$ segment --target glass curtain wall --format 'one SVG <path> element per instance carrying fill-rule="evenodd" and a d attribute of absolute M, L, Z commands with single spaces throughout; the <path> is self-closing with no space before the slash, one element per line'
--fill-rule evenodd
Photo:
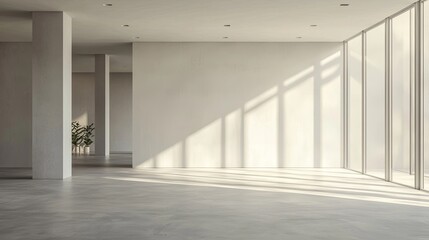
<path fill-rule="evenodd" d="M 391 24 L 390 33 L 390 51 L 386 53 L 386 24 L 382 23 L 347 41 L 348 85 L 348 133 L 348 168 L 360 172 L 364 170 L 367 174 L 381 178 L 386 178 L 386 172 L 391 173 L 391 178 L 393 182 L 414 187 L 420 187 L 416 183 L 416 163 L 417 159 L 414 155 L 416 125 L 415 118 L 416 114 L 415 109 L 416 104 L 415 93 L 420 89 L 415 89 L 416 71 L 416 31 L 416 9 L 414 7 L 397 14 L 387 20 Z M 423 40 L 422 52 L 418 53 L 423 55 L 422 67 L 423 71 L 423 101 L 424 119 L 422 132 L 424 137 L 423 156 L 422 162 L 424 175 L 422 179 L 424 189 L 429 190 L 429 0 L 414 5 L 422 4 L 423 12 Z M 391 57 L 390 73 L 391 89 L 390 113 L 392 126 L 389 140 L 392 144 L 391 153 L 391 161 L 387 166 L 386 145 L 386 105 L 386 93 L 387 56 Z M 363 162 L 363 126 L 366 126 L 366 166 Z M 362 88 L 364 79 L 366 84 L 365 92 Z M 366 66 L 363 70 L 362 61 Z M 361 59 L 365 52 L 365 59 Z M 362 119 L 364 112 L 366 117 Z"/>
<path fill-rule="evenodd" d="M 410 186 L 414 186 L 414 166 L 411 155 L 412 123 L 412 87 L 413 77 L 414 41 L 413 37 L 414 29 L 414 10 L 412 9 L 397 16 L 392 19 L 392 125 L 392 181 Z"/>
<path fill-rule="evenodd" d="M 366 170 L 367 174 L 385 179 L 385 94 L 385 25 L 384 23 L 366 32 L 366 68 L 367 74 L 366 85 L 367 107 L 366 111 L 367 127 L 367 159 Z"/>
<path fill-rule="evenodd" d="M 349 92 L 349 159 L 349 168 L 353 170 L 361 172 L 362 170 L 362 36 L 360 35 L 348 42 L 348 70 Z"/>

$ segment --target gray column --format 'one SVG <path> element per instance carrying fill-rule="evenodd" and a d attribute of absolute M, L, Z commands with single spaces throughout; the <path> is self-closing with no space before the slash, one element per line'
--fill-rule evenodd
<path fill-rule="evenodd" d="M 109 76 L 110 72 L 109 55 L 99 54 L 95 56 L 95 151 L 96 155 L 107 156 L 110 152 L 110 138 L 109 125 L 110 110 L 109 106 L 110 98 L 110 80 Z"/>
<path fill-rule="evenodd" d="M 71 18 L 63 12 L 33 12 L 33 63 L 32 98 L 33 132 L 32 141 L 33 179 L 63 179 L 71 176 L 71 84 L 72 36 L 71 31 L 72 27 Z"/>

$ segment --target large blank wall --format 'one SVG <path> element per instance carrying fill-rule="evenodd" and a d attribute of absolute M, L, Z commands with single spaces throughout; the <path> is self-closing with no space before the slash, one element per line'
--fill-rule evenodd
<path fill-rule="evenodd" d="M 31 159 L 32 153 L 32 106 L 31 102 L 32 70 L 32 50 L 31 43 L 0 43 L 0 167 L 31 167 L 32 163 Z"/>
<path fill-rule="evenodd" d="M 111 73 L 110 78 L 110 151 L 113 153 L 130 153 L 132 150 L 132 73 Z M 95 122 L 95 100 L 94 96 L 95 82 L 95 77 L 94 73 L 73 73 L 73 98 L 72 117 L 73 121 L 77 121 L 83 125 L 86 125 Z M 94 152 L 94 143 L 91 147 L 91 151 Z"/>
<path fill-rule="evenodd" d="M 341 125 L 341 88 L 342 56 L 340 43 L 134 43 L 133 51 L 133 167 L 340 167 Z"/>

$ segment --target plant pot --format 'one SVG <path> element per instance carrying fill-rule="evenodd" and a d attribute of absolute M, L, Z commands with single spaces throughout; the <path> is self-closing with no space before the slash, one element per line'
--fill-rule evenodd
<path fill-rule="evenodd" d="M 73 154 L 78 155 L 80 152 L 80 146 L 73 146 L 72 151 Z"/>
<path fill-rule="evenodd" d="M 90 153 L 90 147 L 89 146 L 85 146 L 84 149 L 84 153 L 85 155 L 89 155 Z"/>

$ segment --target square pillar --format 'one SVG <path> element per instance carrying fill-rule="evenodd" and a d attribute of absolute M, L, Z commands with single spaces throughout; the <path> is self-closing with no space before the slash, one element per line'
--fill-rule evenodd
<path fill-rule="evenodd" d="M 96 155 L 103 156 L 108 156 L 110 153 L 110 130 L 109 132 L 110 125 L 109 121 L 110 113 L 110 60 L 108 55 L 102 54 L 97 54 L 95 57 L 95 151 Z"/>
<path fill-rule="evenodd" d="M 62 12 L 33 12 L 33 43 L 32 98 L 33 132 L 32 141 L 33 179 L 63 179 L 71 176 L 71 71 L 72 49 L 72 20 L 68 15 Z"/>

